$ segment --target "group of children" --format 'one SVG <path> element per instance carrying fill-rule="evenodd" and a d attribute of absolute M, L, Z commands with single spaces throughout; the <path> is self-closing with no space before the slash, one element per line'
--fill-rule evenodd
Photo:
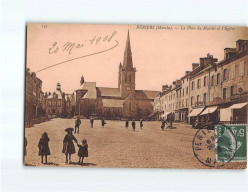
<path fill-rule="evenodd" d="M 76 153 L 73 141 L 76 142 L 77 145 L 79 149 L 78 151 L 78 155 L 79 159 L 78 164 L 79 164 L 83 165 L 83 161 L 85 157 L 88 157 L 88 147 L 87 140 L 85 139 L 82 140 L 82 145 L 78 144 L 77 140 L 72 134 L 72 132 L 75 130 L 72 128 L 68 128 L 64 130 L 67 132 L 63 141 L 63 147 L 62 154 L 63 152 L 66 156 L 66 160 L 65 163 L 71 163 L 71 154 L 72 154 Z M 51 155 L 49 145 L 50 138 L 49 138 L 47 133 L 45 131 L 42 135 L 42 136 L 39 141 L 38 146 L 39 150 L 38 155 L 41 156 L 41 163 L 43 163 L 47 164 L 47 156 L 50 155 Z M 45 156 L 45 162 L 43 161 L 44 159 Z M 69 160 L 68 162 L 68 158 L 69 156 Z"/>

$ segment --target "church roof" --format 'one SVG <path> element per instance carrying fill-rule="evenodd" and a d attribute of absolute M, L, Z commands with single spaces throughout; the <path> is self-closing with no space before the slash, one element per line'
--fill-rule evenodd
<path fill-rule="evenodd" d="M 84 82 L 82 86 L 83 91 L 84 90 L 87 90 L 86 94 L 83 96 L 83 99 L 95 99 L 97 98 L 96 87 L 96 82 Z"/>
<path fill-rule="evenodd" d="M 101 92 L 101 96 L 105 96 L 116 97 L 121 97 L 120 90 L 117 88 L 100 87 L 98 87 L 99 91 Z"/>
<path fill-rule="evenodd" d="M 156 95 L 157 95 L 158 91 L 154 91 L 142 90 L 135 90 L 135 98 L 138 99 L 145 99 L 143 100 L 148 99 L 155 99 Z"/>
<path fill-rule="evenodd" d="M 123 107 L 123 104 L 124 100 L 112 99 L 102 99 L 103 105 L 103 107 L 113 107 L 111 108 L 116 107 Z"/>
<path fill-rule="evenodd" d="M 63 99 L 62 96 L 62 92 L 58 90 L 55 90 L 52 94 L 47 97 L 47 99 L 52 99 L 53 97 L 54 92 L 56 95 L 57 93 L 58 99 Z"/>

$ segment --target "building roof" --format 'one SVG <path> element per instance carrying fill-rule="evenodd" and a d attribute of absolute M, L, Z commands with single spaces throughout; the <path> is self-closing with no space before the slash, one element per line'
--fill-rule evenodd
<path fill-rule="evenodd" d="M 159 91 L 155 91 L 141 90 L 135 90 L 135 98 L 138 99 L 155 99 L 156 96 Z"/>
<path fill-rule="evenodd" d="M 103 105 L 103 107 L 123 107 L 123 104 L 124 100 L 112 99 L 102 99 Z"/>
<path fill-rule="evenodd" d="M 69 99 L 71 102 L 74 97 L 74 94 L 67 94 L 69 93 L 65 94 L 65 100 Z"/>
<path fill-rule="evenodd" d="M 98 87 L 99 91 L 101 92 L 101 96 L 106 96 L 117 97 L 121 97 L 120 91 L 119 88 L 114 88 L 102 87 Z"/>
<path fill-rule="evenodd" d="M 52 99 L 53 97 L 54 92 L 56 95 L 57 93 L 58 99 L 63 99 L 62 96 L 62 92 L 58 90 L 55 90 L 52 94 L 47 97 L 47 99 Z"/>
<path fill-rule="evenodd" d="M 83 99 L 96 99 L 97 97 L 96 86 L 96 82 L 84 82 L 82 86 L 83 91 L 84 90 L 87 90 L 86 94 L 81 98 Z"/>

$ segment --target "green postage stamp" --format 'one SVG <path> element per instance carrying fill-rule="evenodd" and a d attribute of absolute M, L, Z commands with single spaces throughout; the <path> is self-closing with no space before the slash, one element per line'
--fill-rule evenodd
<path fill-rule="evenodd" d="M 245 162 L 247 159 L 247 133 L 246 135 L 247 124 L 233 124 L 229 125 L 216 125 L 215 127 L 216 143 L 216 158 L 217 162 L 228 162 L 226 161 L 235 162 Z"/>

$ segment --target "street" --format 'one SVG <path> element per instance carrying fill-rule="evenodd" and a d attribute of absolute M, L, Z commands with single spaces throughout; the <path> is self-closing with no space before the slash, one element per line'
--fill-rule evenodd
<path fill-rule="evenodd" d="M 192 145 L 192 141 L 194 136 L 197 131 L 187 124 L 173 123 L 174 129 L 165 128 L 165 131 L 161 131 L 161 123 L 157 121 L 144 121 L 144 126 L 142 131 L 139 126 L 139 122 L 136 121 L 136 131 L 132 132 L 131 124 L 129 122 L 129 128 L 125 129 L 125 121 L 106 121 L 106 125 L 103 129 L 101 126 L 101 121 L 95 119 L 94 128 L 90 128 L 90 120 L 81 120 L 82 122 L 79 134 L 73 134 L 81 145 L 83 138 L 87 139 L 89 147 L 89 157 L 84 159 L 84 165 L 82 166 L 77 164 L 78 160 L 77 152 L 78 148 L 75 143 L 76 153 L 72 155 L 72 164 L 65 164 L 65 156 L 62 152 L 63 142 L 64 136 L 66 135 L 65 128 L 70 127 L 74 128 L 75 120 L 73 119 L 65 119 L 57 118 L 43 123 L 34 125 L 34 127 L 24 129 L 27 140 L 27 154 L 25 157 L 25 164 L 29 166 L 54 166 L 67 167 L 74 166 L 81 167 L 136 168 L 198 168 L 202 169 L 209 168 L 198 161 L 193 154 Z M 49 145 L 51 154 L 48 158 L 48 164 L 41 164 L 40 156 L 38 156 L 38 144 L 41 134 L 46 131 L 50 139 Z M 235 162 L 236 163 L 231 162 L 226 164 L 223 168 L 244 168 L 245 163 Z"/>

